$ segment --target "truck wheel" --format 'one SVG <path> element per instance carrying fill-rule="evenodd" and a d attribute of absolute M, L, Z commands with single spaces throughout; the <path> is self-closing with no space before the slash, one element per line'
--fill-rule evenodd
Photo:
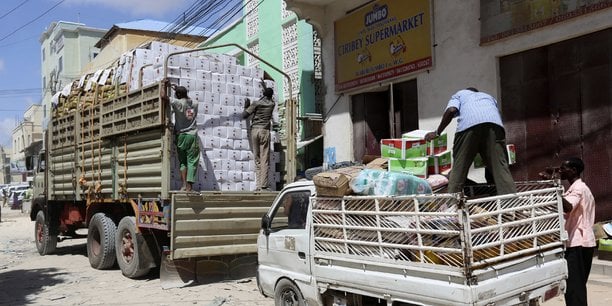
<path fill-rule="evenodd" d="M 298 287 L 294 283 L 287 279 L 281 279 L 278 283 L 275 289 L 275 306 L 304 306 L 305 304 L 304 299 Z"/>
<path fill-rule="evenodd" d="M 88 230 L 87 243 L 87 252 L 90 264 L 93 268 L 101 270 L 104 269 L 108 269 L 114 266 L 116 260 L 115 247 L 116 226 L 112 220 L 103 213 L 96 213 L 90 221 Z"/>
<path fill-rule="evenodd" d="M 40 255 L 47 255 L 52 253 L 56 250 L 57 242 L 57 235 L 50 235 L 49 227 L 45 220 L 45 215 L 43 211 L 39 211 L 36 216 L 35 223 L 35 237 L 36 247 Z"/>
<path fill-rule="evenodd" d="M 117 261 L 123 275 L 129 278 L 137 278 L 147 274 L 150 270 L 150 264 L 143 262 L 147 260 L 145 256 L 140 252 L 141 248 L 146 246 L 142 234 L 136 232 L 136 228 L 135 217 L 124 217 L 119 223 L 117 230 L 115 241 L 116 253 Z"/>

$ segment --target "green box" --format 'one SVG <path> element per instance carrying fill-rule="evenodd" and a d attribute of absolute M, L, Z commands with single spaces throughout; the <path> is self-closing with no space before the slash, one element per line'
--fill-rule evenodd
<path fill-rule="evenodd" d="M 401 159 L 389 159 L 388 166 L 389 171 L 399 172 L 403 172 L 407 173 L 423 178 L 427 178 L 428 174 L 429 157 L 418 157 L 417 158 Z"/>
<path fill-rule="evenodd" d="M 381 157 L 403 159 L 415 157 L 424 157 L 427 153 L 427 149 L 423 140 L 395 139 L 383 139 L 380 141 L 381 153 Z"/>

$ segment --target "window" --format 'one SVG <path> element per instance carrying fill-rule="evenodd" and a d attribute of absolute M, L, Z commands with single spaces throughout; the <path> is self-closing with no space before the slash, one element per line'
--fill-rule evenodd
<path fill-rule="evenodd" d="M 42 82 L 43 94 L 46 90 L 47 85 L 46 82 L 46 76 L 43 76 Z"/>
<path fill-rule="evenodd" d="M 45 61 L 46 58 L 45 53 L 45 48 L 42 48 L 42 61 Z"/>
<path fill-rule="evenodd" d="M 310 192 L 308 191 L 299 191 L 293 192 L 286 193 L 280 201 L 281 205 L 278 206 L 271 219 L 271 230 L 276 231 L 284 229 L 304 229 L 306 225 L 306 220 L 309 202 Z"/>
<path fill-rule="evenodd" d="M 97 57 L 99 53 L 97 52 L 93 52 L 92 58 L 96 58 Z"/>
<path fill-rule="evenodd" d="M 58 60 L 58 73 L 61 73 L 63 69 L 63 58 L 61 55 Z"/>

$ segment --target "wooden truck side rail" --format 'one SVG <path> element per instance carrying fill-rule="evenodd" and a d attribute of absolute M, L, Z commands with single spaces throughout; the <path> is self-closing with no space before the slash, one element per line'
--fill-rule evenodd
<path fill-rule="evenodd" d="M 342 198 L 313 197 L 313 228 L 315 257 L 322 259 L 334 259 L 345 258 L 356 261 L 366 258 L 374 258 L 383 265 L 405 266 L 406 272 L 433 269 L 472 282 L 477 282 L 477 270 L 562 247 L 564 236 L 560 188 L 549 184 L 540 188 L 509 195 L 487 197 L 469 200 L 456 194 L 419 195 L 411 196 L 349 196 Z"/>

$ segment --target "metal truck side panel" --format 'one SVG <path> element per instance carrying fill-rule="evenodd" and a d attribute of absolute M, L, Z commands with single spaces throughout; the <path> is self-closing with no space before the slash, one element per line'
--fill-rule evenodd
<path fill-rule="evenodd" d="M 172 195 L 172 212 L 171 241 L 172 259 L 178 259 L 194 257 L 239 254 L 254 254 L 257 250 L 256 243 L 262 217 L 269 208 L 277 193 L 273 192 L 250 193 L 238 192 L 204 192 L 200 194 L 176 193 Z"/>

